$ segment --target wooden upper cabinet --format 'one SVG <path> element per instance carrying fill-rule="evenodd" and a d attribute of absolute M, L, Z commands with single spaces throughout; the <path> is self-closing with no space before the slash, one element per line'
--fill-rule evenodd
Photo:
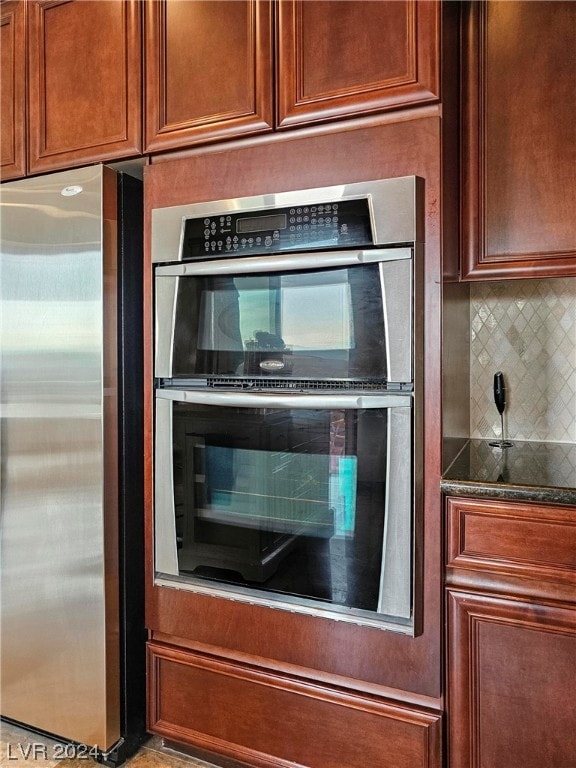
<path fill-rule="evenodd" d="M 278 127 L 306 124 L 437 101 L 439 97 L 439 3 L 428 0 L 400 0 L 369 2 L 362 0 L 279 0 L 277 27 L 278 68 L 277 89 Z"/>
<path fill-rule="evenodd" d="M 140 4 L 135 0 L 36 0 L 29 4 L 28 56 L 29 60 L 29 172 L 35 172 L 136 155 L 141 152 L 141 31 Z"/>
<path fill-rule="evenodd" d="M 576 275 L 576 36 L 576 2 L 561 2 L 488 0 L 465 5 L 463 45 L 463 91 L 462 278 L 471 280 L 508 277 Z"/>
<path fill-rule="evenodd" d="M 26 174 L 25 128 L 25 76 L 26 70 L 25 47 L 25 0 L 12 1 L 0 4 L 0 95 L 1 99 L 0 150 L 0 169 L 2 179 L 18 178 Z"/>
<path fill-rule="evenodd" d="M 272 94 L 273 53 L 272 48 L 272 6 L 269 0 L 158 0 L 145 3 L 146 25 L 146 151 L 151 152 L 170 149 L 271 130 L 273 117 Z"/>
<path fill-rule="evenodd" d="M 437 101 L 439 97 L 439 28 L 440 4 L 435 0 L 329 0 L 158 0 L 145 3 L 146 23 L 146 152 L 162 151 L 246 135 Z"/>

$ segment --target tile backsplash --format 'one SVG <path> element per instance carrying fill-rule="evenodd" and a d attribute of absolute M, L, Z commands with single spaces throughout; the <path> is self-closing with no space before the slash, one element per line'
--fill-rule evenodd
<path fill-rule="evenodd" d="M 501 436 L 500 418 L 493 401 L 493 376 L 496 371 L 503 371 L 506 386 L 507 406 L 504 416 L 505 437 L 519 440 L 561 442 L 576 442 L 576 278 L 543 279 L 472 284 L 470 292 L 470 434 L 471 438 L 490 439 Z"/>

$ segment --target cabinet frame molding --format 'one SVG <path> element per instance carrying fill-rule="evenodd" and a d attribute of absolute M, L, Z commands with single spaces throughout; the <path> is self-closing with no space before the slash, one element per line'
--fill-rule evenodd
<path fill-rule="evenodd" d="M 26 175 L 26 47 L 26 16 L 28 4 L 20 0 L 14 0 L 0 4 L 0 25 L 3 38 L 7 33 L 11 36 L 7 52 L 10 57 L 9 84 L 4 79 L 4 71 L 2 86 L 3 102 L 7 96 L 10 104 L 12 122 L 9 126 L 3 123 L 3 134 L 8 133 L 10 138 L 3 136 L 3 150 L 8 143 L 11 149 L 6 157 L 2 158 L 1 179 L 6 180 L 22 177 Z"/>

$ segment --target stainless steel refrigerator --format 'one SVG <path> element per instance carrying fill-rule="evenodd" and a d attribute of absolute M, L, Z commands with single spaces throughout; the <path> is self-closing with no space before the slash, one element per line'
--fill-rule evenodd
<path fill-rule="evenodd" d="M 103 166 L 90 167 L 7 183 L 0 186 L 1 497 L 0 507 L 1 717 L 70 742 L 97 747 L 103 762 L 118 765 L 142 742 L 145 728 L 145 683 L 143 599 L 142 383 L 142 182 Z"/>

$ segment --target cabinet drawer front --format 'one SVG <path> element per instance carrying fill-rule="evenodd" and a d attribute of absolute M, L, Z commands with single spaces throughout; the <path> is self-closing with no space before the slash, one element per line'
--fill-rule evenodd
<path fill-rule="evenodd" d="M 149 696 L 148 729 L 168 739 L 186 743 L 200 749 L 227 756 L 254 766 L 302 766 L 330 768 L 377 766 L 381 768 L 433 768 L 440 765 L 440 714 L 421 711 L 385 702 L 374 697 L 357 695 L 259 669 L 161 645 L 149 643 L 148 648 Z"/>
<path fill-rule="evenodd" d="M 447 565 L 456 568 L 471 568 L 477 570 L 497 571 L 504 574 L 541 578 L 576 585 L 576 508 L 566 507 L 551 507 L 532 504 L 474 501 L 458 499 L 448 499 L 447 508 L 448 542 Z"/>

